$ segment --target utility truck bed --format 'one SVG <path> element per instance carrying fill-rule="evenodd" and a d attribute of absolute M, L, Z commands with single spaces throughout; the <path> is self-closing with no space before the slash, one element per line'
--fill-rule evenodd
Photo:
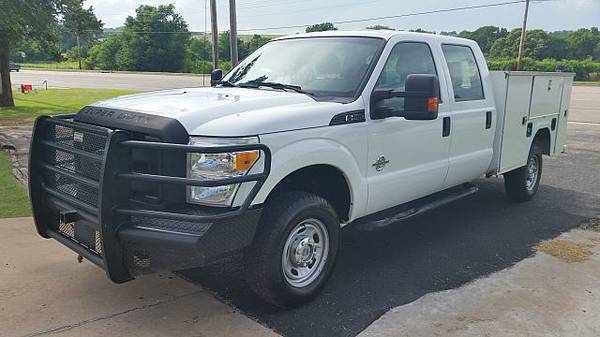
<path fill-rule="evenodd" d="M 533 140 L 533 130 L 548 129 L 550 134 L 549 155 L 554 155 L 565 151 L 566 133 L 568 118 L 568 113 L 574 73 L 541 72 L 493 71 L 490 74 L 493 84 L 497 113 L 496 132 L 494 142 L 494 155 L 490 169 L 490 173 L 501 174 L 525 165 L 530 147 Z"/>

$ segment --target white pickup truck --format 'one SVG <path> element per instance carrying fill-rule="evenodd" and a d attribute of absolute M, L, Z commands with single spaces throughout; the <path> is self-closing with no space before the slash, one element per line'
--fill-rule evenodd
<path fill-rule="evenodd" d="M 177 270 L 219 262 L 223 257 L 242 256 L 249 287 L 265 300 L 280 307 L 296 306 L 314 297 L 332 272 L 339 246 L 340 228 L 352 224 L 382 227 L 476 192 L 475 179 L 503 175 L 507 194 L 513 201 L 522 202 L 534 197 L 541 180 L 542 156 L 563 152 L 573 74 L 561 73 L 489 72 L 483 55 L 474 40 L 407 32 L 371 31 L 365 32 L 326 32 L 278 38 L 266 44 L 223 77 L 218 69 L 212 73 L 212 88 L 189 88 L 132 95 L 95 103 L 71 115 L 38 118 L 31 146 L 30 192 L 37 229 L 41 236 L 57 240 L 104 269 L 113 282 L 125 282 L 140 274 L 161 270 Z"/>

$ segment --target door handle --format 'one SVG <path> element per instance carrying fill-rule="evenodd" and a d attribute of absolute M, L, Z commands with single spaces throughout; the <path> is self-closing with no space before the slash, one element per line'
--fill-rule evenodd
<path fill-rule="evenodd" d="M 492 111 L 487 111 L 486 114 L 486 120 L 485 129 L 490 129 L 492 124 Z"/>
<path fill-rule="evenodd" d="M 444 117 L 443 120 L 443 124 L 442 137 L 448 137 L 450 134 L 451 126 L 451 122 L 450 117 Z"/>

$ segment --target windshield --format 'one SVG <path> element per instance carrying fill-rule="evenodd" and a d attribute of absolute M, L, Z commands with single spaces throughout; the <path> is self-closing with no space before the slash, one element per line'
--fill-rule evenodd
<path fill-rule="evenodd" d="M 263 82 L 270 84 L 276 83 L 295 86 L 314 97 L 355 97 L 367 73 L 375 61 L 380 46 L 384 43 L 382 39 L 354 37 L 326 37 L 322 38 L 302 38 L 281 40 L 270 42 L 249 56 L 237 67 L 226 76 L 224 80 L 236 85 L 255 84 Z"/>

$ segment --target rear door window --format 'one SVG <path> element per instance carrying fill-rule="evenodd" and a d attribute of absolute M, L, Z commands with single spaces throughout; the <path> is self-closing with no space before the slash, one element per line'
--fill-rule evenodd
<path fill-rule="evenodd" d="M 456 45 L 449 45 L 445 44 L 442 48 L 450 74 L 454 93 L 455 101 L 481 100 L 485 99 L 483 89 L 481 77 L 472 49 L 468 46 Z"/>

